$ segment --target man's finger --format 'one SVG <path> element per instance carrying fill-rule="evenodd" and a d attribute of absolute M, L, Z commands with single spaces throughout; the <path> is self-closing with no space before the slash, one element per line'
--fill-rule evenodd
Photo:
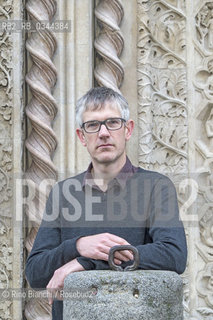
<path fill-rule="evenodd" d="M 48 294 L 48 302 L 51 306 L 53 302 L 53 289 L 47 288 Z"/>
<path fill-rule="evenodd" d="M 123 250 L 125 251 L 120 251 L 121 254 L 126 256 L 129 260 L 133 260 L 134 258 L 134 256 L 131 250 Z"/>
<path fill-rule="evenodd" d="M 53 300 L 54 299 L 50 298 L 49 297 L 48 302 L 51 306 L 53 302 Z"/>
<path fill-rule="evenodd" d="M 109 255 L 107 253 L 101 252 L 98 254 L 98 260 L 101 260 L 108 261 L 108 259 Z"/>
<path fill-rule="evenodd" d="M 119 265 L 123 262 L 122 261 L 115 258 L 114 261 L 115 264 Z"/>
<path fill-rule="evenodd" d="M 135 259 L 134 258 L 134 257 L 131 251 L 125 250 L 121 251 L 116 251 L 114 256 L 118 259 L 123 261 L 127 261 Z"/>

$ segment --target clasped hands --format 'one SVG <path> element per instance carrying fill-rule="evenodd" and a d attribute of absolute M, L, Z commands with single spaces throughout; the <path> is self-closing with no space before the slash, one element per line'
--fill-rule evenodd
<path fill-rule="evenodd" d="M 87 257 L 92 259 L 108 261 L 109 253 L 110 249 L 114 246 L 119 245 L 129 245 L 129 243 L 124 239 L 115 235 L 108 233 L 102 233 L 100 234 L 82 237 L 77 240 L 76 245 L 77 249 L 81 256 Z M 67 275 L 73 272 L 84 271 L 83 266 L 76 260 L 78 259 L 73 259 L 55 271 L 53 276 L 50 280 L 47 286 L 48 291 L 51 293 L 48 299 L 50 304 L 54 301 L 52 295 L 55 291 L 63 289 L 64 285 L 64 280 Z M 133 260 L 133 256 L 132 252 L 127 250 L 121 251 L 116 251 L 114 258 L 114 263 L 117 264 L 131 260 Z"/>

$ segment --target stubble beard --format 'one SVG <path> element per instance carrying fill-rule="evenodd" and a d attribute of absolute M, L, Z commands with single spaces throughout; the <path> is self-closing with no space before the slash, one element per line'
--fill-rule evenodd
<path fill-rule="evenodd" d="M 101 159 L 97 156 L 91 159 L 94 159 L 92 160 L 99 164 L 108 165 L 112 164 L 113 163 L 114 163 L 125 154 L 125 148 L 123 151 L 114 156 L 107 157 L 107 156 L 102 159 L 101 157 Z"/>

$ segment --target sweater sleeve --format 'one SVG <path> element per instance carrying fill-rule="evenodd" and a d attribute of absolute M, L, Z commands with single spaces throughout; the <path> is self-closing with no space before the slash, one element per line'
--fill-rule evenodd
<path fill-rule="evenodd" d="M 185 233 L 183 225 L 180 219 L 177 198 L 175 187 L 171 181 L 166 177 L 165 177 L 157 182 L 153 189 L 150 204 L 150 210 L 147 229 L 147 241 L 143 244 L 138 245 L 137 248 L 139 250 L 140 260 L 139 268 L 144 269 L 165 270 L 174 271 L 180 274 L 184 272 L 186 266 L 187 256 L 187 249 Z"/>
<path fill-rule="evenodd" d="M 27 259 L 25 271 L 27 279 L 29 283 L 32 288 L 45 288 L 52 277 L 55 270 L 80 255 L 79 254 L 76 248 L 76 242 L 79 237 L 77 237 L 61 242 L 61 230 L 60 225 L 59 214 L 58 212 L 58 217 L 53 221 L 47 222 L 44 218 L 39 229 L 30 254 Z M 46 208 L 44 214 L 45 217 L 49 216 L 50 217 L 53 212 L 52 210 L 53 208 L 52 204 L 53 200 L 53 192 L 52 190 L 47 201 Z"/>

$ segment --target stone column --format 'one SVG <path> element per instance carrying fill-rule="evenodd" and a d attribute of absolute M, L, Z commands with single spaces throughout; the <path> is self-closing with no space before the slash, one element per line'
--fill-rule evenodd
<path fill-rule="evenodd" d="M 24 133 L 23 116 L 23 89 L 22 87 L 24 78 L 22 74 L 23 66 L 23 34 L 20 29 L 19 22 L 23 16 L 23 1 L 17 0 L 12 1 L 0 1 L 0 18 L 1 22 L 0 37 L 0 289 L 16 288 L 21 289 L 23 282 L 22 270 L 23 260 L 22 246 L 23 244 L 22 221 L 22 211 L 21 204 L 22 192 L 20 186 L 20 182 L 22 171 L 22 152 L 23 148 L 22 141 L 22 134 Z M 22 301 L 19 299 L 7 301 L 0 300 L 0 318 L 3 320 L 12 319 L 17 320 L 22 318 Z"/>
<path fill-rule="evenodd" d="M 138 270 L 133 272 L 99 271 L 92 271 L 72 273 L 65 279 L 64 296 L 64 311 L 63 320 L 71 319 L 76 320 L 99 319 L 106 320 L 110 319 L 125 320 L 129 319 L 142 320 L 183 320 L 182 293 L 182 280 L 176 273 L 167 271 L 145 271 Z"/>
<path fill-rule="evenodd" d="M 107 1 L 103 0 L 98 2 L 98 4 L 95 10 L 95 14 L 97 21 L 97 25 L 99 25 L 100 29 L 99 33 L 96 38 L 94 45 L 96 50 L 97 56 L 97 60 L 96 67 L 94 71 L 95 78 L 98 85 L 112 88 L 114 90 L 118 91 L 123 81 L 124 71 L 122 63 L 119 58 L 122 52 L 124 46 L 124 42 L 122 34 L 119 26 L 123 18 L 124 12 L 122 3 L 118 0 L 113 0 Z"/>

